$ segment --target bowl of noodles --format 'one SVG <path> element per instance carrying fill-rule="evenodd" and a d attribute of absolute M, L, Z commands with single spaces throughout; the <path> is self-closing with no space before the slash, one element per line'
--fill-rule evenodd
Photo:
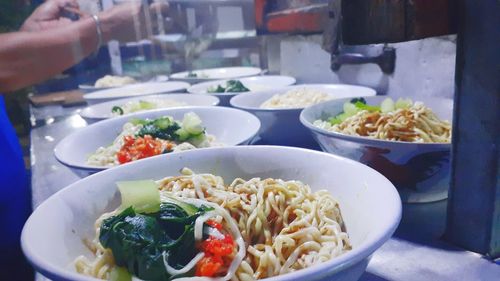
<path fill-rule="evenodd" d="M 23 251 L 36 270 L 52 280 L 138 280 L 253 280 L 264 279 L 272 281 L 305 280 L 357 280 L 363 273 L 372 254 L 391 237 L 401 219 L 401 202 L 394 186 L 378 172 L 352 160 L 321 152 L 297 148 L 268 146 L 239 146 L 186 151 L 132 163 L 89 176 L 61 190 L 39 206 L 25 224 L 21 238 Z"/>
<path fill-rule="evenodd" d="M 83 176 L 107 169 L 152 157 L 160 157 L 167 154 L 188 150 L 220 146 L 230 146 L 248 144 L 256 135 L 260 127 L 260 122 L 256 117 L 247 112 L 231 108 L 208 106 L 188 106 L 184 107 L 168 108 L 134 113 L 98 122 L 76 131 L 62 139 L 55 147 L 54 154 L 57 160 L 70 168 L 79 175 Z"/>
<path fill-rule="evenodd" d="M 447 198 L 450 174 L 451 126 L 453 103 L 452 99 L 423 97 L 413 101 L 409 99 L 392 99 L 384 97 L 367 97 L 360 99 L 346 99 L 331 101 L 306 108 L 301 114 L 300 119 L 303 124 L 312 131 L 314 137 L 324 151 L 336 154 L 364 163 L 380 172 L 390 180 L 397 187 L 403 201 L 416 203 L 438 201 Z"/>
<path fill-rule="evenodd" d="M 230 102 L 233 107 L 247 111 L 257 116 L 261 122 L 261 129 L 259 132 L 260 141 L 265 144 L 293 146 L 318 149 L 317 145 L 307 128 L 302 125 L 299 120 L 299 116 L 302 109 L 308 106 L 333 99 L 362 96 L 372 96 L 376 95 L 376 91 L 370 88 L 358 86 L 337 84 L 302 84 L 276 89 L 259 91 L 252 93 L 243 93 L 232 98 Z"/>

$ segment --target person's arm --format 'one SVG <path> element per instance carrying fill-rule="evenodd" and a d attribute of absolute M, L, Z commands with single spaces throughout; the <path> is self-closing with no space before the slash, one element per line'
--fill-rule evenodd
<path fill-rule="evenodd" d="M 95 21 L 91 18 L 86 18 L 65 27 L 61 27 L 54 30 L 47 30 L 36 32 L 17 32 L 0 35 L 0 92 L 8 92 L 42 81 L 59 73 L 77 63 L 90 54 L 96 49 L 98 39 L 97 35 Z"/>
<path fill-rule="evenodd" d="M 96 25 L 93 19 L 89 17 L 68 24 L 46 29 L 47 24 L 41 25 L 31 25 L 36 28 L 43 27 L 36 31 L 32 29 L 28 32 L 24 31 L 4 34 L 0 34 L 0 92 L 10 92 L 45 80 L 61 72 L 77 63 L 96 50 L 98 39 Z M 118 5 L 99 14 L 101 25 L 103 43 L 113 40 L 118 40 L 123 42 L 140 40 L 147 35 L 144 15 L 141 4 L 135 3 Z M 168 5 L 154 6 L 149 7 L 150 11 L 156 12 L 159 8 L 164 14 L 168 9 Z"/>

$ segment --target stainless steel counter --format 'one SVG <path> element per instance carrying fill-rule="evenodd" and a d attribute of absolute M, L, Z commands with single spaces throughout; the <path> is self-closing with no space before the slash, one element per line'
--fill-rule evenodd
<path fill-rule="evenodd" d="M 500 262 L 496 263 L 477 254 L 452 246 L 440 239 L 444 229 L 446 205 L 446 200 L 430 204 L 412 204 L 404 206 L 403 220 L 395 235 L 373 255 L 367 270 L 360 280 L 365 281 L 399 280 L 406 281 L 439 280 L 439 281 L 474 280 L 488 281 L 500 280 Z M 59 106 L 31 108 L 31 120 L 34 127 L 31 132 L 32 188 L 33 207 L 35 208 L 54 193 L 81 178 L 69 169 L 58 162 L 53 155 L 53 150 L 58 141 L 79 128 L 88 125 L 77 113 L 80 108 L 63 108 Z M 38 276 L 36 280 L 46 280 L 42 276 Z"/>

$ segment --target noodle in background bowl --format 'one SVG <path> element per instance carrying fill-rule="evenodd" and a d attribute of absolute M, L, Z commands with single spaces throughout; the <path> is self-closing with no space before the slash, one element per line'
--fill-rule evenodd
<path fill-rule="evenodd" d="M 89 281 L 97 279 L 77 274 L 72 266 L 72 261 L 80 254 L 91 255 L 81 240 L 94 238 L 94 222 L 103 212 L 112 210 L 117 207 L 120 201 L 115 181 L 149 179 L 160 179 L 166 176 L 178 175 L 181 168 L 189 167 L 198 173 L 210 173 L 222 176 L 227 183 L 238 176 L 247 179 L 254 177 L 268 177 L 302 181 L 311 186 L 312 190 L 326 189 L 339 201 L 340 207 L 353 248 L 351 251 L 321 264 L 266 280 L 272 281 L 307 280 L 335 280 L 339 281 L 356 280 L 362 275 L 373 252 L 383 245 L 393 234 L 401 218 L 401 201 L 393 185 L 384 177 L 373 169 L 354 161 L 326 153 L 289 147 L 257 146 L 242 146 L 236 147 L 210 148 L 183 152 L 145 159 L 92 175 L 69 186 L 54 195 L 39 206 L 30 217 L 24 227 L 21 240 L 23 251 L 36 270 L 52 280 L 76 280 Z"/>
<path fill-rule="evenodd" d="M 268 109 L 260 108 L 261 104 L 277 94 L 283 94 L 294 89 L 308 89 L 323 92 L 329 95 L 334 99 L 363 96 L 372 96 L 376 95 L 376 91 L 370 88 L 358 86 L 337 84 L 304 84 L 286 87 L 278 89 L 261 91 L 252 93 L 242 93 L 232 98 L 230 102 L 232 106 L 252 113 L 260 119 L 261 123 L 261 128 L 259 132 L 259 137 L 262 143 L 274 145 L 281 145 L 311 148 L 318 148 L 316 143 L 312 137 L 310 131 L 301 124 L 299 120 L 300 113 L 304 107 L 296 108 L 276 108 Z"/>
<path fill-rule="evenodd" d="M 113 106 L 122 106 L 129 102 L 137 102 L 143 100 L 149 101 L 153 100 L 156 101 L 169 100 L 180 103 L 184 103 L 186 105 L 179 105 L 174 107 L 195 106 L 214 106 L 218 105 L 220 101 L 217 97 L 205 95 L 200 95 L 181 93 L 171 93 L 167 94 L 155 95 L 130 98 L 113 100 L 108 102 L 100 103 L 86 107 L 78 114 L 89 123 L 94 123 L 106 119 L 120 117 L 113 115 L 112 110 Z M 161 108 L 154 108 L 156 109 L 144 110 L 145 111 L 156 110 Z M 129 115 L 130 113 L 123 115 Z"/>
<path fill-rule="evenodd" d="M 343 104 L 351 99 L 344 99 L 330 101 L 303 109 L 299 120 L 312 132 L 315 139 L 324 151 L 343 156 L 358 161 L 371 167 L 383 174 L 396 186 L 404 202 L 432 202 L 447 199 L 450 176 L 450 157 L 451 143 L 424 143 L 402 142 L 373 139 L 365 137 L 352 136 L 324 130 L 313 125 L 314 121 L 318 119 L 325 120 L 329 117 L 334 116 L 343 111 Z M 452 99 L 438 98 L 419 98 L 413 101 L 421 101 L 435 113 L 442 120 L 452 121 L 453 103 Z M 365 97 L 367 104 L 372 105 L 379 105 L 387 97 Z"/>

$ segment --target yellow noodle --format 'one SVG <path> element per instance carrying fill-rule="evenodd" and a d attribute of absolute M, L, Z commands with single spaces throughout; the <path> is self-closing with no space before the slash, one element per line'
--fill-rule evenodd
<path fill-rule="evenodd" d="M 351 249 L 349 239 L 345 229 L 337 201 L 326 191 L 312 192 L 309 186 L 298 181 L 286 181 L 278 179 L 266 179 L 254 178 L 247 181 L 240 178 L 233 180 L 231 184 L 225 185 L 222 178 L 211 174 L 193 174 L 191 170 L 184 168 L 182 176 L 168 177 L 158 181 L 161 195 L 165 195 L 186 198 L 195 198 L 218 204 L 228 211 L 238 227 L 247 247 L 245 257 L 232 280 L 247 281 L 280 275 L 321 263 L 342 254 Z M 75 265 L 78 272 L 106 280 L 114 264 L 111 253 L 103 248 L 95 238 L 92 243 L 97 250 L 95 260 L 91 262 L 83 257 L 76 258 Z M 99 228 L 102 220 L 114 214 L 109 212 L 96 221 L 96 238 L 99 234 Z"/>

